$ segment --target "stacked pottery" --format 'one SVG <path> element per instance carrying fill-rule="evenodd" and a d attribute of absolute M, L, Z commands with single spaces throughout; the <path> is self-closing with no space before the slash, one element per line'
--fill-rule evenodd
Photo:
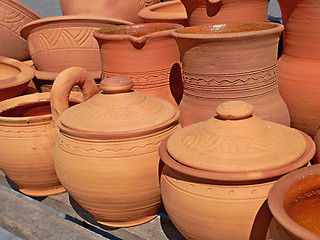
<path fill-rule="evenodd" d="M 165 165 L 161 177 L 161 193 L 164 206 L 170 218 L 179 231 L 188 239 L 248 239 L 254 236 L 256 237 L 251 239 L 263 239 L 266 235 L 269 220 L 266 214 L 260 214 L 271 187 L 281 176 L 291 171 L 306 165 L 314 155 L 315 149 L 314 143 L 309 136 L 295 129 L 275 123 L 262 120 L 252 115 L 254 106 L 241 101 L 231 101 L 220 104 L 216 110 L 218 115 L 206 121 L 190 125 L 175 132 L 160 145 L 160 156 Z"/>
<path fill-rule="evenodd" d="M 132 25 L 111 27 L 99 30 L 94 32 L 94 36 L 97 40 L 100 47 L 101 60 L 102 64 L 102 79 L 114 76 L 124 76 L 133 79 L 134 83 L 134 89 L 139 91 L 149 96 L 166 100 L 175 105 L 180 101 L 182 94 L 182 85 L 180 61 L 180 56 L 178 46 L 171 34 L 173 30 L 183 28 L 182 25 L 171 23 L 145 23 Z"/>
<path fill-rule="evenodd" d="M 83 103 L 65 110 L 67 106 L 65 100 L 74 83 L 79 83 L 82 87 L 84 93 L 94 92 L 95 84 L 89 73 L 82 68 L 70 68 L 60 73 L 53 85 L 51 92 L 51 105 L 55 120 L 59 116 L 57 123 L 59 130 L 54 156 L 54 162 L 58 177 L 72 198 L 92 215 L 95 220 L 102 224 L 114 227 L 121 227 L 132 226 L 144 223 L 156 217 L 161 204 L 159 182 L 160 172 L 158 148 L 162 140 L 174 132 L 178 127 L 178 120 L 179 112 L 176 107 L 166 101 L 146 96 L 140 92 L 131 90 L 133 83 L 131 79 L 120 77 L 115 77 L 102 80 L 100 84 L 102 92 Z"/>
<path fill-rule="evenodd" d="M 243 100 L 255 106 L 255 115 L 267 120 L 283 124 L 289 126 L 290 122 L 290 118 L 288 110 L 285 103 L 281 97 L 278 90 L 277 53 L 279 37 L 284 27 L 280 24 L 270 22 L 266 23 L 236 23 L 213 25 L 207 25 L 191 27 L 175 30 L 172 34 L 175 38 L 178 44 L 182 61 L 183 78 L 184 88 L 183 96 L 179 106 L 181 113 L 179 121 L 182 126 L 186 126 L 190 124 L 209 119 L 214 113 L 214 109 L 221 103 L 228 100 Z"/>

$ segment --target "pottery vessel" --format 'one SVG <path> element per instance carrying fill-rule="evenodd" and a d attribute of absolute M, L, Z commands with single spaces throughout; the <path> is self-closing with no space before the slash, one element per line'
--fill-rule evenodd
<path fill-rule="evenodd" d="M 23 94 L 27 89 L 30 82 L 34 76 L 34 70 L 29 66 L 17 60 L 10 58 L 0 56 L 0 101 L 14 97 Z"/>
<path fill-rule="evenodd" d="M 75 66 L 84 67 L 94 76 L 101 74 L 101 67 L 99 51 L 99 47 L 92 35 L 93 31 L 104 27 L 117 25 L 130 24 L 130 22 L 118 19 L 103 17 L 75 16 L 59 16 L 55 17 L 43 18 L 25 25 L 21 31 L 21 35 L 23 38 L 28 40 L 28 45 L 34 65 L 37 71 L 45 72 L 47 74 L 58 73 L 67 68 Z"/>
<path fill-rule="evenodd" d="M 142 20 L 138 16 L 138 12 L 145 7 L 149 6 L 156 3 L 160 3 L 160 0 L 119 0 L 115 1 L 111 0 L 60 0 L 61 8 L 63 15 L 89 15 L 111 17 L 118 18 L 126 20 L 135 23 L 140 23 Z"/>
<path fill-rule="evenodd" d="M 177 106 L 177 102 L 181 100 L 183 86 L 182 82 L 180 62 L 180 55 L 177 43 L 171 35 L 171 32 L 176 29 L 180 29 L 184 26 L 178 24 L 164 23 L 144 23 L 127 26 L 119 26 L 102 29 L 94 32 L 94 36 L 97 40 L 100 47 L 101 60 L 102 64 L 102 79 L 114 76 L 124 76 L 133 79 L 134 83 L 133 89 L 137 90 L 149 96 L 164 99 Z"/>
<path fill-rule="evenodd" d="M 83 68 L 70 68 L 60 73 L 53 85 L 51 92 L 51 105 L 55 120 L 59 116 L 57 123 L 59 130 L 54 156 L 54 161 L 57 174 L 62 184 L 74 200 L 91 214 L 96 221 L 104 225 L 115 227 L 127 227 L 144 223 L 156 217 L 161 204 L 159 182 L 160 172 L 158 148 L 162 140 L 174 132 L 178 127 L 179 110 L 171 104 L 159 99 L 148 97 L 137 91 L 130 90 L 134 84 L 130 78 L 116 77 L 102 80 L 100 84 L 102 91 L 90 99 L 83 103 L 65 110 L 67 106 L 64 100 L 74 83 L 82 85 L 83 92 L 89 94 L 95 92 L 95 85 L 93 80 Z"/>
<path fill-rule="evenodd" d="M 282 22 L 285 26 L 287 22 L 293 11 L 299 2 L 301 0 L 277 0 L 279 4 L 281 11 L 282 18 Z"/>
<path fill-rule="evenodd" d="M 244 22 L 264 22 L 268 20 L 268 0 L 181 0 L 185 7 L 187 13 L 189 25 L 194 26 L 208 24 L 219 24 L 223 23 Z"/>
<path fill-rule="evenodd" d="M 186 12 L 184 6 L 180 0 L 174 0 L 172 1 L 162 2 L 146 7 L 139 11 L 138 16 L 143 19 L 144 22 L 167 22 L 180 24 L 184 26 L 188 26 L 188 21 Z"/>
<path fill-rule="evenodd" d="M 64 192 L 65 190 L 61 185 L 59 181 L 54 168 L 53 157 L 54 144 L 56 140 L 56 129 L 52 120 L 50 105 L 50 93 L 35 93 L 5 100 L 0 102 L 0 137 L 1 141 L 0 148 L 0 169 L 4 172 L 6 176 L 17 184 L 22 193 L 32 196 L 45 196 L 57 194 Z M 77 102 L 82 101 L 79 95 L 72 94 L 70 101 Z"/>
<path fill-rule="evenodd" d="M 313 137 L 320 126 L 320 118 L 319 114 L 320 102 L 320 88 L 319 84 L 320 70 L 318 67 L 320 63 L 320 48 L 317 42 L 320 41 L 320 28 L 318 23 L 320 20 L 320 2 L 313 0 L 301 0 L 297 5 L 286 24 L 286 36 L 284 39 L 284 47 L 282 57 L 278 60 L 279 80 L 279 90 L 281 95 L 288 107 L 291 119 L 291 126 L 301 130 Z"/>
<path fill-rule="evenodd" d="M 186 126 L 190 124 L 209 119 L 213 114 L 216 107 L 221 103 L 228 100 L 243 100 L 255 106 L 255 115 L 263 119 L 283 124 L 289 126 L 290 122 L 290 118 L 288 110 L 285 103 L 281 97 L 278 90 L 277 53 L 279 37 L 283 29 L 283 25 L 269 22 L 270 23 L 238 23 L 214 25 L 207 25 L 191 27 L 175 30 L 172 34 L 175 38 L 178 44 L 182 61 L 183 78 L 184 88 L 183 96 L 179 106 L 181 113 L 179 121 L 182 126 Z"/>
<path fill-rule="evenodd" d="M 229 101 L 218 106 L 216 110 L 218 115 L 206 121 L 190 125 L 174 133 L 160 145 L 160 156 L 165 165 L 161 178 L 161 194 L 164 206 L 170 218 L 179 231 L 188 239 L 263 239 L 266 235 L 269 220 L 265 203 L 270 188 L 281 176 L 291 171 L 306 165 L 314 155 L 315 145 L 309 136 L 299 131 L 280 124 L 262 120 L 252 115 L 254 106 L 241 101 Z"/>
<path fill-rule="evenodd" d="M 18 1 L 16 0 L 1 0 L 0 3 L 0 56 L 8 57 L 23 61 L 29 59 L 30 55 L 28 50 L 27 41 L 20 36 L 20 31 L 22 27 L 26 24 L 30 22 L 41 18 L 38 14 L 33 11 Z"/>
<path fill-rule="evenodd" d="M 270 190 L 268 198 L 268 205 L 274 217 L 269 227 L 267 238 L 267 240 L 298 240 L 307 239 L 318 240 L 320 239 L 319 216 L 319 205 L 320 199 L 319 195 L 320 189 L 320 164 L 315 164 L 317 165 L 308 166 L 292 172 L 280 179 Z"/>

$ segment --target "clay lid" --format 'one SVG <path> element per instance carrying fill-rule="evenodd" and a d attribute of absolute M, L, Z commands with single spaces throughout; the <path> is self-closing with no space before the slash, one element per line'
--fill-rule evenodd
<path fill-rule="evenodd" d="M 291 128 L 275 123 L 262 120 L 252 115 L 254 110 L 253 106 L 245 102 L 239 101 L 229 101 L 218 106 L 216 110 L 217 116 L 206 121 L 190 125 L 176 132 L 169 137 L 167 144 L 167 152 L 178 162 L 189 167 L 208 171 L 225 172 L 248 172 L 273 169 L 278 168 L 298 159 L 305 153 L 307 145 L 305 138 L 295 129 Z"/>
<path fill-rule="evenodd" d="M 179 110 L 174 106 L 168 102 L 155 98 L 149 97 L 137 91 L 131 90 L 133 83 L 131 79 L 123 77 L 112 77 L 103 80 L 100 84 L 102 91 L 88 100 L 64 111 L 59 118 L 60 123 L 59 126 L 60 130 L 66 132 L 71 135 L 83 137 L 91 137 L 99 139 L 123 137 L 134 136 L 144 134 L 147 132 L 151 133 L 155 131 L 173 124 L 177 124 L 179 114 Z"/>

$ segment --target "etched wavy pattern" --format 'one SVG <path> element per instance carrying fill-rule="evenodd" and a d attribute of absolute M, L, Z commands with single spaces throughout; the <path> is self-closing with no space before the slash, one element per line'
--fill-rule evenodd
<path fill-rule="evenodd" d="M 161 1 L 153 0 L 138 0 L 139 4 L 145 7 L 149 6 L 155 3 L 159 2 Z"/>

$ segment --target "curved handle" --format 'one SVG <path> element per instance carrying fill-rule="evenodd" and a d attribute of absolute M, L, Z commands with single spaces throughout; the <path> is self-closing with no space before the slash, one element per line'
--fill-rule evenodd
<path fill-rule="evenodd" d="M 59 74 L 54 81 L 52 88 L 50 92 L 50 102 L 52 114 L 53 121 L 55 123 L 62 112 L 66 110 L 69 106 L 69 96 L 73 86 L 78 85 L 82 92 L 84 101 L 90 98 L 96 94 L 98 89 L 95 82 L 93 78 L 87 70 L 81 67 L 72 67 L 67 69 L 66 69 Z"/>

